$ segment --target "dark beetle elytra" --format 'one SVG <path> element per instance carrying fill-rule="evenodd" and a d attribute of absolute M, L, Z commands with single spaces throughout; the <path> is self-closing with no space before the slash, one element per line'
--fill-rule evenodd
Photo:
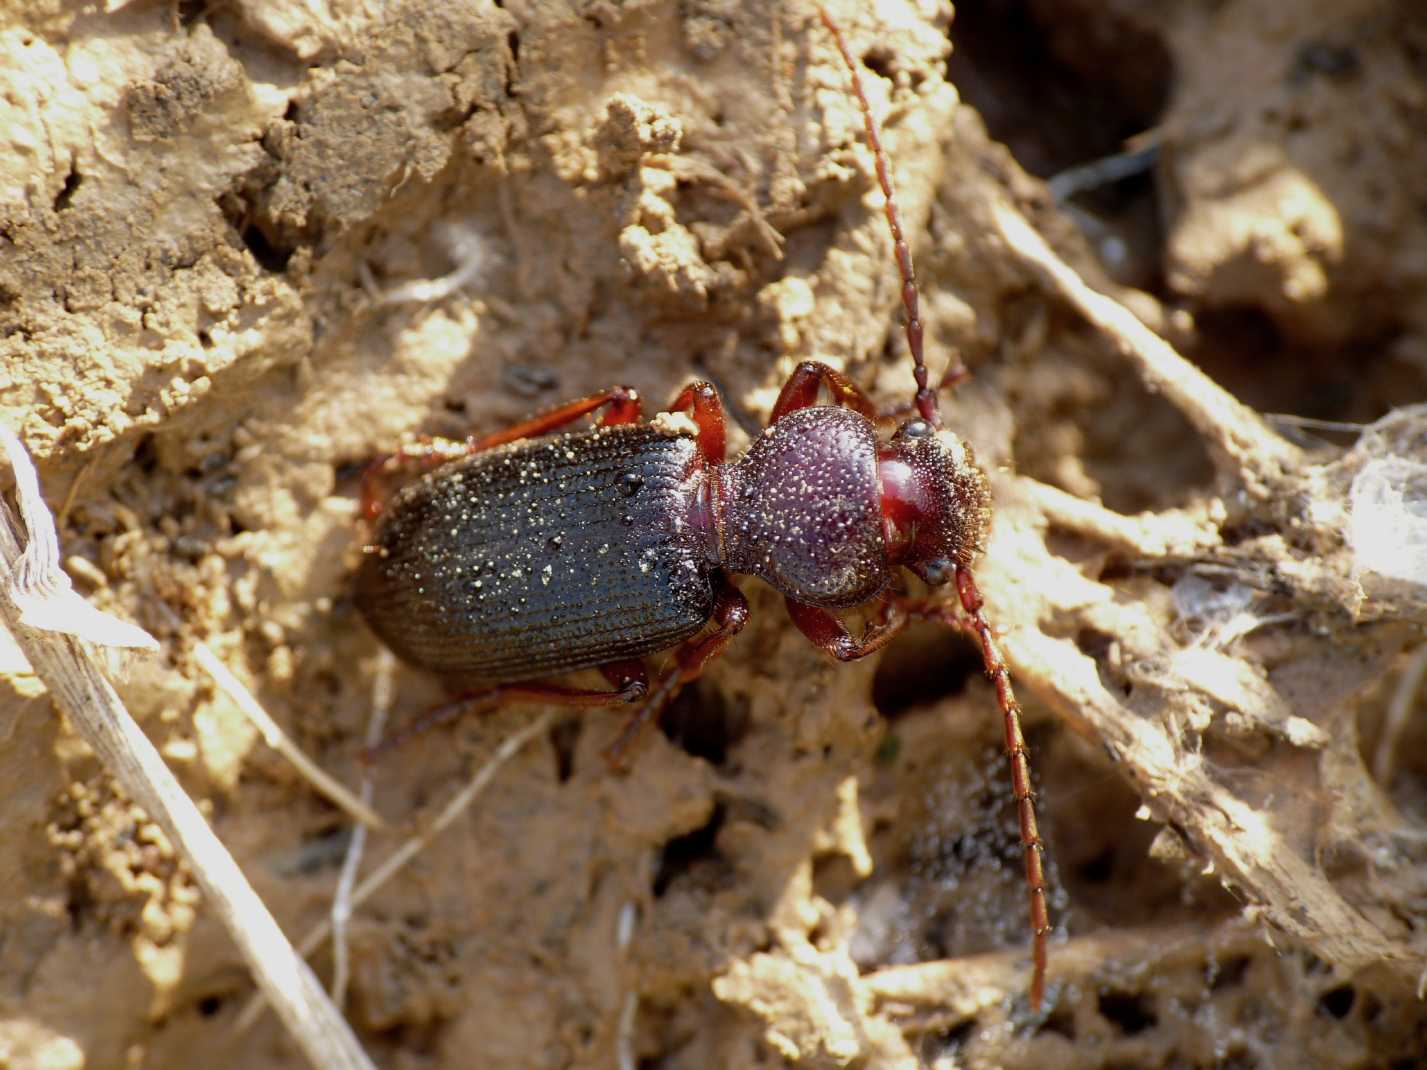
<path fill-rule="evenodd" d="M 706 552 L 711 539 L 697 516 L 701 463 L 695 438 L 663 433 L 646 424 L 629 424 L 521 442 L 457 460 L 405 487 L 392 501 L 358 577 L 357 600 L 372 627 L 393 651 L 410 663 L 447 676 L 501 682 L 525 680 L 633 658 L 677 645 L 701 629 L 712 615 L 714 595 Z"/>
<path fill-rule="evenodd" d="M 610 750 L 617 759 L 678 686 L 696 677 L 745 624 L 749 606 L 730 577 L 755 575 L 784 594 L 790 617 L 810 641 L 840 660 L 858 659 L 884 646 L 912 617 L 933 618 L 975 635 L 1001 706 L 1019 813 L 1035 941 L 1032 1004 L 1042 1001 L 1048 923 L 1037 829 L 1018 707 L 970 570 L 984 543 L 991 510 L 987 482 L 966 444 L 942 426 L 935 392 L 928 387 L 914 277 L 877 128 L 840 30 L 822 13 L 850 71 L 877 167 L 902 278 L 907 335 L 916 373 L 915 415 L 883 440 L 873 405 L 854 384 L 822 363 L 802 362 L 782 389 L 767 426 L 738 460 L 726 460 L 724 411 L 712 385 L 695 381 L 650 423 L 641 422 L 639 397 L 626 387 L 612 388 L 483 439 L 431 443 L 394 455 L 370 469 L 362 503 L 368 519 L 381 517 L 357 578 L 356 603 L 372 628 L 403 660 L 494 696 L 521 694 L 569 704 L 596 705 L 639 699 L 649 691 L 642 655 L 673 647 L 674 661 Z M 963 618 L 947 605 L 908 601 L 893 581 L 903 567 L 934 587 L 954 580 Z M 381 505 L 375 478 L 412 464 L 431 469 Z M 544 677 L 598 667 L 614 688 L 590 691 L 544 682 Z M 869 623 L 855 637 L 832 611 L 863 606 Z M 603 410 L 594 428 L 543 437 L 596 410 Z M 816 404 L 825 389 L 834 404 Z"/>

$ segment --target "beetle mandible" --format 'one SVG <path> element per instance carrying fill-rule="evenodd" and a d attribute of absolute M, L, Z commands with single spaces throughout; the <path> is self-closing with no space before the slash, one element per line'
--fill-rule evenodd
<path fill-rule="evenodd" d="M 987 480 L 964 441 L 942 425 L 936 392 L 929 386 L 915 276 L 878 127 L 841 29 L 819 9 L 850 73 L 881 189 L 901 280 L 907 343 L 914 362 L 914 412 L 886 441 L 878 438 L 876 408 L 854 383 L 822 363 L 803 361 L 783 386 L 767 426 L 738 460 L 727 460 L 723 406 L 712 384 L 694 381 L 653 422 L 641 422 L 641 400 L 632 389 L 616 386 L 495 433 L 461 442 L 434 441 L 396 453 L 370 467 L 363 485 L 363 514 L 378 523 L 357 576 L 355 600 L 372 629 L 403 661 L 454 680 L 483 682 L 483 698 L 527 697 L 585 707 L 644 699 L 608 752 L 616 762 L 667 700 L 718 656 L 747 621 L 748 604 L 730 576 L 757 576 L 784 594 L 790 618 L 810 641 L 840 661 L 861 658 L 882 648 L 913 617 L 929 617 L 972 632 L 997 693 L 1017 804 L 1033 932 L 1032 1007 L 1042 1003 L 1049 926 L 1039 837 L 1017 701 L 971 570 L 985 543 L 991 508 Z M 893 588 L 902 567 L 933 587 L 954 583 L 960 608 L 907 600 Z M 544 682 L 547 677 L 585 668 L 600 668 L 612 689 L 582 689 Z M 382 504 L 376 489 L 381 477 L 408 465 L 431 469 Z M 674 663 L 650 691 L 642 656 L 671 647 Z M 866 608 L 869 622 L 854 637 L 834 611 Z M 541 438 L 601 409 L 595 427 Z M 825 388 L 834 404 L 815 404 Z"/>

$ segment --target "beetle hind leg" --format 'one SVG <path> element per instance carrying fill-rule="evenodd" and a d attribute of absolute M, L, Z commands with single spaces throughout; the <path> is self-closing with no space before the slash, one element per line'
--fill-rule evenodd
<path fill-rule="evenodd" d="M 383 511 L 387 494 L 385 483 L 394 477 L 428 471 L 450 461 L 518 440 L 536 437 L 561 429 L 580 417 L 604 408 L 596 422 L 600 427 L 638 423 L 642 416 L 642 402 L 637 390 L 627 386 L 614 386 L 487 435 L 470 437 L 462 441 L 430 436 L 378 458 L 368 465 L 362 476 L 360 510 L 364 520 L 374 521 Z"/>
<path fill-rule="evenodd" d="M 715 626 L 711 631 L 687 640 L 674 653 L 675 665 L 662 676 L 652 694 L 627 721 L 614 741 L 603 751 L 606 759 L 614 768 L 622 768 L 627 753 L 649 722 L 653 720 L 683 685 L 698 678 L 710 662 L 723 653 L 727 646 L 748 621 L 749 609 L 746 599 L 735 585 L 725 577 L 720 580 L 712 616 Z"/>
<path fill-rule="evenodd" d="M 611 690 L 574 688 L 539 681 L 500 685 L 483 690 L 471 691 L 411 718 L 408 723 L 364 753 L 365 760 L 371 762 L 440 726 L 451 722 L 468 713 L 488 710 L 513 700 L 528 700 L 573 707 L 594 708 L 638 701 L 648 692 L 648 677 L 643 663 L 636 659 L 600 665 L 600 671 L 613 686 Z"/>

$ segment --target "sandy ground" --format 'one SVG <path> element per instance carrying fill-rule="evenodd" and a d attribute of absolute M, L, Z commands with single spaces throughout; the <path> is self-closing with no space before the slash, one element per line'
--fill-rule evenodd
<path fill-rule="evenodd" d="M 828 3 L 866 67 L 922 279 L 933 377 L 959 357 L 974 373 L 945 406 L 991 472 L 998 514 L 979 577 L 1025 704 L 1055 923 L 1047 1007 L 1030 1011 L 1025 892 L 994 694 L 965 638 L 918 625 L 880 656 L 841 667 L 808 646 L 769 589 L 744 583 L 755 616 L 728 654 L 679 698 L 621 776 L 599 758 L 622 715 L 560 711 L 462 820 L 353 918 L 348 1016 L 382 1067 L 1409 1066 L 1427 1052 L 1427 1013 L 1414 994 L 1427 961 L 1427 736 L 1419 702 L 1427 416 L 1411 407 L 1427 389 L 1427 20 L 1412 3 L 1367 2 L 971 3 Z M 722 0 L 368 4 L 141 2 L 10 6 L 0 25 L 0 410 L 36 457 L 77 587 L 160 638 L 163 654 L 128 663 L 120 693 L 294 938 L 326 915 L 351 824 L 279 759 L 195 663 L 191 644 L 207 642 L 323 767 L 355 784 L 380 656 L 350 601 L 360 467 L 407 435 L 490 431 L 564 399 L 627 382 L 657 404 L 694 376 L 711 378 L 754 430 L 798 359 L 832 362 L 886 404 L 909 396 L 895 272 L 848 78 L 811 6 Z M 15 658 L 0 659 L 0 1065 L 18 1068 L 300 1067 L 304 1062 L 271 1014 L 242 1035 L 233 1026 L 254 987 L 163 834 L 120 793 Z M 375 806 L 403 831 L 421 827 L 535 710 L 528 705 L 461 722 L 405 745 L 375 768 Z M 1249 407 L 1206 406 L 1193 376 L 1148 374 L 1005 235 L 1008 211 Z M 1063 198 L 1045 180 L 1129 147 L 1152 150 L 1137 173 Z M 402 668 L 394 678 L 398 716 L 440 701 L 440 682 Z M 371 858 L 392 851 L 402 832 L 373 837 Z"/>

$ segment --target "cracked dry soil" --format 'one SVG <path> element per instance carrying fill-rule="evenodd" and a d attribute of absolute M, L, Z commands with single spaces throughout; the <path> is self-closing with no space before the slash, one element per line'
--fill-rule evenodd
<path fill-rule="evenodd" d="M 1015 825 L 992 690 L 963 638 L 918 626 L 878 658 L 838 667 L 807 646 L 769 590 L 746 583 L 755 618 L 726 656 L 674 704 L 624 777 L 599 760 L 619 714 L 569 714 L 507 765 L 471 813 L 353 919 L 349 1016 L 382 1066 L 583 1067 L 700 1067 L 1419 1066 L 1427 1049 L 1427 1014 L 1415 993 L 1427 960 L 1427 733 L 1416 693 L 1426 612 L 1420 570 L 1383 561 L 1409 544 L 1427 444 L 1426 202 L 1427 22 L 1410 2 L 1056 2 L 828 4 L 850 37 L 884 130 L 921 280 L 934 376 L 957 356 L 974 372 L 946 408 L 993 474 L 996 526 L 978 575 L 1025 703 L 1056 925 L 1046 1012 L 1026 1008 L 1028 942 Z M 799 358 L 829 360 L 886 403 L 909 393 L 895 273 L 847 76 L 810 5 L 693 0 L 352 5 L 240 1 L 12 7 L 0 23 L 0 412 L 36 455 L 77 584 L 161 638 L 164 655 L 128 665 L 119 689 L 291 935 L 325 915 L 347 833 L 342 817 L 278 759 L 192 662 L 186 643 L 207 641 L 324 767 L 354 781 L 378 652 L 349 602 L 359 466 L 409 433 L 465 435 L 622 381 L 656 403 L 698 374 L 757 422 Z M 21 666 L 0 676 L 0 1062 L 13 1067 L 298 1067 L 301 1059 L 270 1016 L 241 1037 L 232 1024 L 252 990 L 240 960 L 152 823 L 116 791 Z M 468 720 L 411 743 L 378 766 L 376 804 L 390 819 L 420 825 L 532 711 L 528 706 Z M 1008 235 L 1005 212 L 1025 217 L 1077 271 L 1204 369 L 1149 373 Z M 1146 169 L 1059 201 L 1044 180 L 1125 147 L 1155 148 Z M 439 701 L 438 684 L 406 669 L 394 681 L 401 713 Z"/>

